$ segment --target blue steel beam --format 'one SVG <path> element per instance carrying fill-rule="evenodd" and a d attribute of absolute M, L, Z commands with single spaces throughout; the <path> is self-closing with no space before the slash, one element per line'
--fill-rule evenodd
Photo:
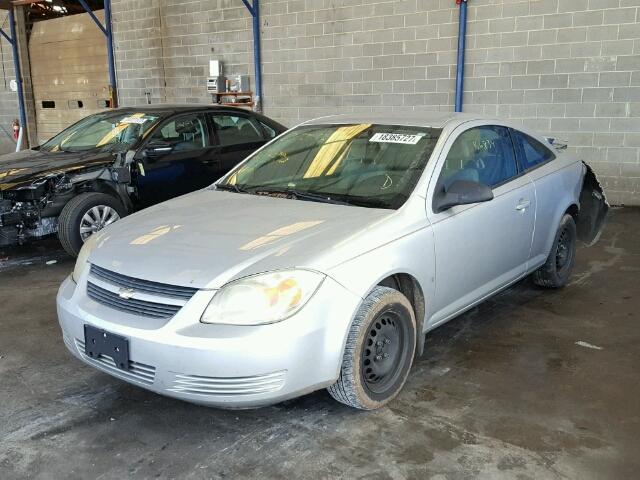
<path fill-rule="evenodd" d="M 262 110 L 263 98 L 262 84 L 261 67 L 261 51 L 260 18 L 260 5 L 259 0 L 253 0 L 253 5 L 249 4 L 248 0 L 242 0 L 242 1 L 249 12 L 252 16 L 253 46 L 254 56 L 254 66 L 256 89 L 256 93 L 258 109 L 260 111 Z"/>
<path fill-rule="evenodd" d="M 253 6 L 251 6 L 247 0 L 242 0 L 242 1 L 252 16 L 254 16 L 254 13 Z"/>
<path fill-rule="evenodd" d="M 17 41 L 15 22 L 14 9 L 10 7 L 9 12 L 9 17 L 11 41 L 13 58 L 17 87 L 20 121 L 20 128 L 26 129 L 26 112 L 24 100 L 22 76 Z"/>
<path fill-rule="evenodd" d="M 466 38 L 467 16 L 467 0 L 457 0 L 460 6 L 459 27 L 457 62 L 456 87 L 455 102 L 455 112 L 462 112 L 463 102 L 464 80 L 464 66 L 465 60 Z"/>
<path fill-rule="evenodd" d="M 90 16 L 97 26 L 98 26 L 105 36 L 107 36 L 107 31 L 100 21 L 95 15 L 89 6 L 86 2 L 86 0 L 78 0 L 81 5 Z"/>
<path fill-rule="evenodd" d="M 0 34 L 11 44 L 13 44 L 13 41 L 8 35 L 1 27 L 0 30 Z"/>
<path fill-rule="evenodd" d="M 93 12 L 85 0 L 78 0 L 81 5 L 90 16 L 98 27 L 106 37 L 108 60 L 111 106 L 113 108 L 118 107 L 115 68 L 115 61 L 113 51 L 112 18 L 111 20 L 111 0 L 104 0 L 105 25 L 103 25 Z"/>
<path fill-rule="evenodd" d="M 112 103 L 111 107 L 114 108 L 118 106 L 117 87 L 116 81 L 115 66 L 113 43 L 112 18 L 111 11 L 111 0 L 104 0 L 105 19 L 107 43 L 108 61 L 110 85 L 110 92 Z"/>

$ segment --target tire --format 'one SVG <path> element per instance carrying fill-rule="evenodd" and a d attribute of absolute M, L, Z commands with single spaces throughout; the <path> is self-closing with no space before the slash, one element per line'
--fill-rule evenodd
<path fill-rule="evenodd" d="M 94 232 L 113 222 L 126 215 L 126 210 L 120 201 L 111 195 L 95 192 L 83 193 L 73 198 L 66 204 L 58 218 L 58 237 L 65 251 L 70 255 L 76 258 L 86 238 L 92 233 L 84 233 L 88 236 L 84 239 L 81 234 L 81 224 L 86 214 L 95 216 L 93 209 L 98 207 L 98 211 L 113 211 L 115 215 L 110 214 L 106 221 L 99 221 Z"/>
<path fill-rule="evenodd" d="M 577 231 L 575 221 L 571 215 L 565 214 L 561 221 L 555 236 L 551 251 L 544 265 L 534 272 L 532 276 L 533 281 L 536 285 L 547 288 L 562 288 L 567 284 L 573 269 L 575 262 L 577 235 Z"/>
<path fill-rule="evenodd" d="M 355 317 L 348 334 L 340 374 L 336 383 L 328 388 L 328 392 L 335 400 L 352 407 L 365 410 L 373 410 L 381 407 L 393 399 L 401 390 L 407 378 L 413 359 L 416 346 L 416 321 L 412 306 L 407 298 L 399 291 L 378 285 L 363 301 Z M 373 344 L 374 337 L 379 339 Z"/>

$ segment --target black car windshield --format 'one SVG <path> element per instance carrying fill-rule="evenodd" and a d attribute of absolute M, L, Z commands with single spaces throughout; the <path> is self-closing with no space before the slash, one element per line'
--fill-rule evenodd
<path fill-rule="evenodd" d="M 360 124 L 342 125 L 319 125 L 299 127 L 286 133 L 257 153 L 218 185 L 223 189 L 246 193 L 288 195 L 301 200 L 327 201 L 368 207 L 397 209 L 405 202 L 415 187 L 433 151 L 442 129 L 388 125 Z"/>
<path fill-rule="evenodd" d="M 158 120 L 159 116 L 147 113 L 133 112 L 115 112 L 111 111 L 89 116 L 66 129 L 42 145 L 39 150 L 51 152 L 75 152 L 93 150 L 124 151 L 136 143 L 148 133 Z"/>

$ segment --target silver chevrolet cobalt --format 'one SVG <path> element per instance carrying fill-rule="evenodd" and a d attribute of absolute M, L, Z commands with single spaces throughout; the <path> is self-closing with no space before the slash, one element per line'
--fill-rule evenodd
<path fill-rule="evenodd" d="M 402 389 L 415 356 L 422 353 L 426 333 L 529 274 L 538 285 L 554 288 L 566 285 L 574 265 L 577 240 L 592 243 L 597 238 L 608 207 L 592 170 L 551 140 L 503 121 L 451 113 L 417 114 L 409 112 L 402 115 L 325 117 L 297 126 L 257 151 L 213 186 L 136 213 L 91 236 L 82 249 L 72 275 L 61 285 L 57 300 L 59 320 L 67 348 L 82 361 L 114 376 L 158 393 L 201 404 L 234 408 L 262 406 L 324 388 L 338 401 L 359 409 L 375 409 L 387 403 Z"/>

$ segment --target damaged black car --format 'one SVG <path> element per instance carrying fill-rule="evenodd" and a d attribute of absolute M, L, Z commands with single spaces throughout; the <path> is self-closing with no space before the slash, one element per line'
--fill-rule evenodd
<path fill-rule="evenodd" d="M 56 233 L 64 249 L 71 255 L 76 256 L 85 240 L 92 234 L 124 216 L 143 208 L 207 186 L 229 171 L 248 155 L 284 131 L 285 127 L 262 115 L 239 108 L 216 106 L 147 106 L 112 110 L 92 115 L 69 127 L 42 145 L 29 150 L 0 156 L 0 246 L 18 245 Z"/>

